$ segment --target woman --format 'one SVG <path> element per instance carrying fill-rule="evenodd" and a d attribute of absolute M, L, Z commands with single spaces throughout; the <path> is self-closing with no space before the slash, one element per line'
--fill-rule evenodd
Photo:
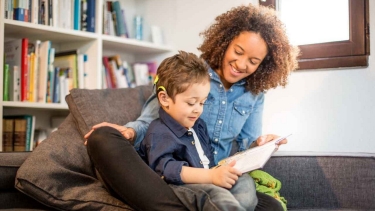
<path fill-rule="evenodd" d="M 198 49 L 202 52 L 201 56 L 210 67 L 211 87 L 201 118 L 206 122 L 210 138 L 213 144 L 215 163 L 228 156 L 234 151 L 233 146 L 237 146 L 240 151 L 256 145 L 261 145 L 277 137 L 273 135 L 267 135 L 261 136 L 262 116 L 264 101 L 264 92 L 278 86 L 286 86 L 289 73 L 297 68 L 297 61 L 298 49 L 290 44 L 283 25 L 272 9 L 250 5 L 237 7 L 215 18 L 215 23 L 202 33 L 204 40 L 202 44 Z M 150 122 L 158 116 L 159 106 L 154 94 L 145 104 L 142 114 L 135 122 L 131 122 L 123 126 L 107 123 L 103 123 L 93 126 L 92 130 L 84 137 L 88 139 L 88 149 L 94 164 L 106 183 L 124 200 L 132 206 L 141 210 L 153 209 L 168 210 L 184 209 L 179 200 L 174 197 L 172 191 L 144 164 L 126 139 L 133 140 L 137 149 L 145 133 Z M 264 194 L 258 193 L 258 204 L 256 210 L 282 210 L 281 205 L 274 199 Z M 123 163 L 125 167 L 109 166 L 114 160 Z M 156 201 L 154 197 L 157 192 L 160 197 Z M 168 195 L 171 199 L 161 197 Z M 126 192 L 132 187 L 132 192 Z M 131 186 L 137 184 L 137 188 Z"/>

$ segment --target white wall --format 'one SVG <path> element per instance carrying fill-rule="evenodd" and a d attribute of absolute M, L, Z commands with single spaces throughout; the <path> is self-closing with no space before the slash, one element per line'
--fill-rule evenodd
<path fill-rule="evenodd" d="M 263 132 L 283 135 L 293 133 L 287 145 L 281 147 L 279 151 L 304 151 L 327 152 L 375 152 L 375 60 L 370 55 L 369 68 L 363 68 L 308 71 L 299 71 L 292 74 L 289 83 L 286 88 L 271 90 L 267 93 L 263 121 Z M 166 42 L 178 49 L 193 52 L 199 54 L 197 47 L 201 42 L 199 35 L 214 19 L 218 15 L 234 6 L 251 2 L 257 4 L 258 0 L 230 0 L 148 0 L 144 7 L 145 20 L 149 24 L 160 23 L 165 33 Z M 375 2 L 370 1 L 370 17 L 371 51 L 375 55 Z M 152 20 L 147 20 L 147 14 L 153 15 Z"/>

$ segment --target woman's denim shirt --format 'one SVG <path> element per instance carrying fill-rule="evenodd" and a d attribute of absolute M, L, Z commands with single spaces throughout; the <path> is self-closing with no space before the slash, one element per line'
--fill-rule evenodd
<path fill-rule="evenodd" d="M 254 141 L 261 135 L 262 125 L 262 115 L 264 104 L 264 93 L 254 95 L 245 89 L 245 79 L 233 84 L 229 90 L 225 89 L 217 73 L 210 68 L 209 73 L 211 80 L 210 93 L 205 103 L 203 112 L 201 117 L 206 123 L 208 132 L 214 151 L 214 160 L 216 165 L 221 160 L 229 156 L 232 148 L 232 140 L 238 141 L 239 151 L 247 149 L 253 141 Z M 138 133 L 134 144 L 137 150 L 146 133 L 148 126 L 152 120 L 158 118 L 159 103 L 154 92 L 144 105 L 141 116 L 136 121 L 128 123 L 124 126 L 133 128 Z"/>

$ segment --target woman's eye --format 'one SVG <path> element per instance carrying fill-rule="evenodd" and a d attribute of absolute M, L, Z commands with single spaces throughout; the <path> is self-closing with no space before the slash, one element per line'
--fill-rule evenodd
<path fill-rule="evenodd" d="M 190 106 L 194 106 L 196 104 L 192 103 L 186 103 Z"/>
<path fill-rule="evenodd" d="M 258 63 L 256 61 L 250 60 L 248 61 L 253 65 L 257 65 Z"/>

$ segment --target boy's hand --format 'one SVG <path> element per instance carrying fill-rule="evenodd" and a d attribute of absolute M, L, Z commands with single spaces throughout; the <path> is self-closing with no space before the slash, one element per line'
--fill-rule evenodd
<path fill-rule="evenodd" d="M 87 140 L 88 138 L 95 129 L 106 126 L 111 127 L 117 130 L 127 139 L 131 141 L 133 141 L 134 138 L 136 133 L 134 129 L 132 128 L 128 128 L 124 126 L 121 126 L 119 125 L 106 122 L 103 122 L 93 126 L 92 128 L 84 137 L 86 140 L 84 144 L 86 145 L 87 144 Z"/>
<path fill-rule="evenodd" d="M 232 167 L 235 165 L 235 161 L 232 161 L 230 164 L 221 166 L 216 168 L 211 169 L 212 171 L 212 183 L 215 185 L 229 189 L 231 189 L 238 179 L 238 177 L 242 175 L 242 173 L 238 170 Z"/>

